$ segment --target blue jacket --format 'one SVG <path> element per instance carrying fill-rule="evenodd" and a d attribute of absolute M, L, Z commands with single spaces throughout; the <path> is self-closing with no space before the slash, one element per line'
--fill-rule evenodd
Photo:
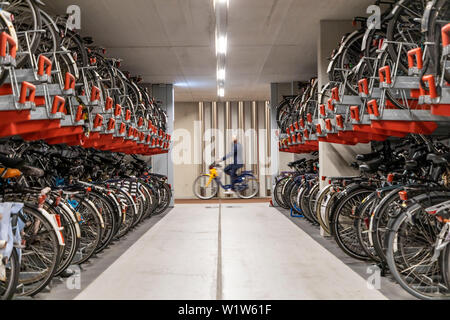
<path fill-rule="evenodd" d="M 231 157 L 233 157 L 233 164 L 238 165 L 243 165 L 243 152 L 242 145 L 239 143 L 235 143 L 233 142 L 231 146 L 231 152 L 230 152 L 226 155 L 223 157 L 223 161 Z"/>

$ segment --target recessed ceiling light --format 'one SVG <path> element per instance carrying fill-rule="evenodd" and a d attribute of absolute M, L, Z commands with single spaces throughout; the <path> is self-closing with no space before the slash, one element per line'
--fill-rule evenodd
<path fill-rule="evenodd" d="M 223 80 L 221 81 L 225 80 L 226 72 L 224 68 L 222 69 L 218 69 L 217 72 L 217 80 Z"/>
<path fill-rule="evenodd" d="M 225 4 L 225 2 L 228 6 L 228 2 L 230 1 L 226 0 L 217 0 L 214 2 L 221 4 Z"/>
<path fill-rule="evenodd" d="M 227 52 L 227 37 L 225 36 L 219 36 L 216 41 L 216 52 L 219 54 L 226 54 Z"/>
<path fill-rule="evenodd" d="M 225 92 L 224 88 L 219 88 L 218 91 L 218 96 L 220 97 L 224 97 L 225 93 Z"/>

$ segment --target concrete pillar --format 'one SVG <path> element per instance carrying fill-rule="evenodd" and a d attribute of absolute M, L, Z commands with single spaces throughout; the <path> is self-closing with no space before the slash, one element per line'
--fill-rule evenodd
<path fill-rule="evenodd" d="M 167 132 L 169 135 L 173 135 L 175 115 L 174 110 L 174 89 L 172 84 L 157 84 L 152 86 L 152 96 L 158 101 L 162 103 L 161 107 L 167 114 Z M 168 176 L 168 182 L 172 187 L 173 190 L 174 184 L 174 174 L 172 158 L 172 148 L 170 148 L 168 154 L 164 154 L 153 156 L 152 163 L 152 172 L 162 174 Z M 170 206 L 173 207 L 174 203 L 174 196 L 172 199 Z M 174 194 L 174 189 L 171 193 Z"/>
<path fill-rule="evenodd" d="M 359 171 L 354 169 L 349 166 L 355 160 L 355 156 L 360 153 L 368 153 L 371 151 L 370 144 L 359 144 L 355 146 L 349 146 L 334 144 L 319 142 L 320 176 L 341 176 L 358 175 Z M 342 37 L 347 33 L 355 30 L 350 20 L 346 21 L 320 21 L 320 33 L 318 47 L 318 67 L 319 89 L 328 82 L 328 76 L 326 72 L 329 64 L 329 58 L 334 48 L 336 48 Z M 325 186 L 327 182 L 323 180 L 321 187 Z"/>
<path fill-rule="evenodd" d="M 288 170 L 286 164 L 290 162 L 294 161 L 294 154 L 286 153 L 280 153 L 278 143 L 280 138 L 275 134 L 278 129 L 277 120 L 277 107 L 282 100 L 283 96 L 295 94 L 294 89 L 294 83 L 271 83 L 271 98 L 270 105 L 271 109 L 270 120 L 271 126 L 270 130 L 271 140 L 271 149 L 270 156 L 271 160 L 272 188 L 272 201 L 274 206 L 278 206 L 273 195 L 273 191 L 275 186 L 276 181 L 275 178 L 280 172 Z"/>

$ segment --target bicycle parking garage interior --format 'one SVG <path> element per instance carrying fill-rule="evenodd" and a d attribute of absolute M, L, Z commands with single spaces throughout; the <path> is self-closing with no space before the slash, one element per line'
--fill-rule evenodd
<path fill-rule="evenodd" d="M 252 300 L 256 301 L 303 300 L 450 300 L 450 2 L 446 0 L 107 0 L 11 0 L 0 5 L 0 299 L 26 302 L 44 300 Z M 252 315 L 270 315 L 270 304 L 251 308 Z M 186 305 L 177 314 L 192 314 L 202 311 Z"/>

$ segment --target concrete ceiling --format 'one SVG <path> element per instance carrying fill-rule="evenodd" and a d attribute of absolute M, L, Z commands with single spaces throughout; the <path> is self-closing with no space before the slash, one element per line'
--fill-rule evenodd
<path fill-rule="evenodd" d="M 108 56 L 124 59 L 123 69 L 143 76 L 146 83 L 174 83 L 176 101 L 217 100 L 215 43 L 214 39 L 215 27 L 215 19 L 212 0 L 46 0 L 47 7 L 54 13 L 64 14 L 68 5 L 75 4 L 80 6 L 82 13 L 82 36 L 92 36 L 97 44 L 106 47 Z M 317 46 L 320 20 L 339 20 L 350 19 L 357 15 L 365 15 L 365 10 L 374 0 L 229 0 L 227 73 L 225 96 L 225 100 L 265 100 L 269 98 L 271 82 L 287 82 L 308 79 L 317 74 Z"/>

